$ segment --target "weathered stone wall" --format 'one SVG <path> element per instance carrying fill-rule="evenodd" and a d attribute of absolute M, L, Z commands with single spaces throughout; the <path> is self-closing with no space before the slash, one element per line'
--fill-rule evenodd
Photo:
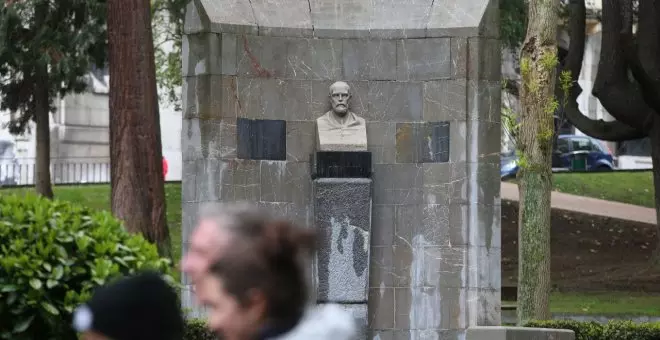
<path fill-rule="evenodd" d="M 315 119 L 329 110 L 328 87 L 333 81 L 346 80 L 353 89 L 352 110 L 367 120 L 369 150 L 373 153 L 373 206 L 370 271 L 369 324 L 375 339 L 457 339 L 464 336 L 467 326 L 500 324 L 500 246 L 499 152 L 500 148 L 500 46 L 497 37 L 497 1 L 482 0 L 349 0 L 269 1 L 225 0 L 194 0 L 188 6 L 185 25 L 182 149 L 183 155 L 183 246 L 184 252 L 200 203 L 207 201 L 251 200 L 309 226 L 313 220 L 309 158 L 315 147 Z M 184 305 L 191 305 L 184 295 Z"/>

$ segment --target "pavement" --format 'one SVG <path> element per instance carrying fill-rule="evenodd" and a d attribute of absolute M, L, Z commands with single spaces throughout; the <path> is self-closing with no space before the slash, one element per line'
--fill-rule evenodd
<path fill-rule="evenodd" d="M 553 191 L 551 195 L 551 204 L 553 209 L 557 209 L 587 214 L 591 215 L 607 217 L 644 223 L 655 225 L 657 221 L 655 209 L 628 204 L 603 200 L 592 198 L 579 196 Z M 515 183 L 501 182 L 501 196 L 502 200 L 519 201 L 519 196 L 518 186 Z"/>

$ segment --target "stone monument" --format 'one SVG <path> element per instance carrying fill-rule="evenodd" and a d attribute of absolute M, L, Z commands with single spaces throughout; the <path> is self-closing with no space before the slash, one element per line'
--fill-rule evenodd
<path fill-rule="evenodd" d="M 325 260 L 318 254 L 318 300 L 343 301 L 360 317 L 366 308 L 369 339 L 465 339 L 468 327 L 500 325 L 500 186 L 499 169 L 500 137 L 500 44 L 498 36 L 498 4 L 496 0 L 291 0 L 268 1 L 230 0 L 191 0 L 186 9 L 183 43 L 182 206 L 183 252 L 187 247 L 189 234 L 195 226 L 198 206 L 207 201 L 250 200 L 306 226 L 339 231 L 328 238 L 335 241 Z M 365 120 L 367 144 L 362 137 L 345 145 L 323 137 L 333 129 L 317 131 L 317 118 L 332 109 L 328 99 L 328 88 L 339 79 L 350 84 L 350 110 Z M 200 312 L 191 302 L 191 290 L 185 289 L 182 296 L 184 307 Z M 325 212 L 314 208 L 326 204 L 335 207 Z M 324 145 L 340 148 L 344 151 L 323 151 Z M 342 194 L 344 201 L 332 203 L 330 198 Z M 345 292 L 332 288 L 346 284 Z M 343 185 L 351 191 L 334 190 Z"/>
<path fill-rule="evenodd" d="M 317 147 L 319 151 L 367 151 L 367 146 L 366 123 L 364 119 L 349 111 L 348 106 L 351 98 L 350 87 L 346 82 L 336 82 L 330 86 L 330 100 L 332 109 L 316 120 L 318 142 Z"/>
<path fill-rule="evenodd" d="M 352 312 L 356 318 L 362 331 L 362 338 L 366 338 L 367 322 L 367 307 L 369 282 L 369 248 L 371 237 L 372 191 L 371 168 L 371 154 L 367 149 L 367 133 L 365 120 L 350 111 L 351 88 L 348 84 L 340 81 L 330 85 L 329 99 L 332 109 L 317 119 L 317 151 L 314 156 L 313 184 L 314 218 L 314 227 L 319 230 L 320 242 L 317 258 L 315 280 L 317 288 L 316 296 L 319 303 L 335 303 Z"/>

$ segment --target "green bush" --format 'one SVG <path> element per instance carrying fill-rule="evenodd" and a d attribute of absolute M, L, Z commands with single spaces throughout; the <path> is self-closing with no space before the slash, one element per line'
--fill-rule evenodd
<path fill-rule="evenodd" d="M 0 199 L 0 339 L 26 340 L 31 339 L 75 339 L 76 335 L 71 328 L 71 314 L 74 308 L 89 299 L 94 288 L 116 277 L 148 269 L 169 273 L 170 261 L 159 257 L 156 248 L 140 236 L 129 234 L 118 220 L 107 212 L 98 212 L 65 202 L 53 201 L 33 196 L 2 195 Z"/>
<path fill-rule="evenodd" d="M 564 329 L 569 329 L 574 331 L 576 336 L 575 340 L 656 340 L 660 339 L 660 323 L 636 323 L 629 321 L 612 321 L 606 324 L 602 324 L 595 322 L 582 322 L 567 320 L 554 320 L 550 321 L 533 321 L 526 324 L 525 327 Z"/>
<path fill-rule="evenodd" d="M 204 321 L 200 320 L 193 320 L 188 321 L 184 332 L 184 336 L 183 340 L 214 340 L 218 339 L 212 332 L 207 329 Z"/>

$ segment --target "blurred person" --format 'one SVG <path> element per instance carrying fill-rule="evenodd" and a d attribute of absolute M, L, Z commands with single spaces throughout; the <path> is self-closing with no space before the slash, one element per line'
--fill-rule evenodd
<path fill-rule="evenodd" d="M 184 321 L 176 291 L 157 273 L 151 272 L 145 272 L 136 275 L 123 278 L 95 290 L 91 299 L 85 304 L 75 309 L 73 317 L 73 326 L 77 332 L 82 333 L 81 340 L 183 340 Z"/>
<path fill-rule="evenodd" d="M 165 157 L 163 157 L 162 160 L 163 173 L 164 179 L 166 178 L 168 171 L 168 163 Z"/>
<path fill-rule="evenodd" d="M 283 220 L 277 220 L 253 206 L 244 204 L 231 204 L 206 210 L 202 215 L 200 223 L 191 240 L 191 248 L 183 264 L 184 269 L 194 278 L 197 299 L 207 310 L 208 326 L 224 339 L 231 340 L 299 339 L 340 340 L 354 339 L 356 335 L 356 325 L 352 315 L 335 305 L 309 306 L 309 289 L 306 277 L 305 263 L 313 253 L 315 244 L 315 234 L 312 229 L 301 228 Z"/>

